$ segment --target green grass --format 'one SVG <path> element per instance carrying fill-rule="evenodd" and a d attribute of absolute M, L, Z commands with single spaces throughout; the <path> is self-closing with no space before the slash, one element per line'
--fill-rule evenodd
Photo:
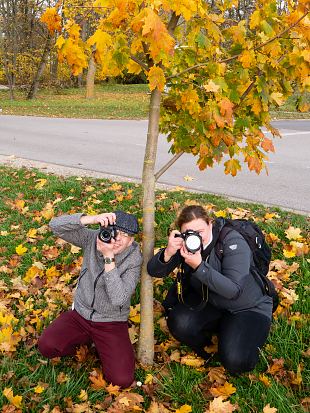
<path fill-rule="evenodd" d="M 37 116 L 79 118 L 96 119 L 142 119 L 147 118 L 149 107 L 149 89 L 147 85 L 143 84 L 121 85 L 123 84 L 106 84 L 95 86 L 95 98 L 91 99 L 85 99 L 85 88 L 59 88 L 52 89 L 42 88 L 38 93 L 36 99 L 31 100 L 27 100 L 25 91 L 16 90 L 15 94 L 16 100 L 9 100 L 9 92 L 0 90 L 0 108 L 2 108 L 2 113 L 8 115 L 22 115 Z M 271 116 L 275 119 L 310 119 L 310 112 L 298 112 L 296 109 L 297 96 L 291 96 L 283 106 L 271 110 Z M 310 102 L 309 94 L 305 94 L 303 98 L 304 102 Z"/>
<path fill-rule="evenodd" d="M 275 108 L 271 110 L 271 116 L 276 119 L 310 119 L 310 110 L 309 112 L 310 104 L 310 93 L 305 92 L 302 97 L 295 95 L 290 96 L 287 100 L 282 106 Z M 303 103 L 308 105 L 307 110 L 303 112 L 297 110 L 298 103 Z"/>
<path fill-rule="evenodd" d="M 43 328 L 62 311 L 71 305 L 72 295 L 80 264 L 79 254 L 73 253 L 69 244 L 59 244 L 46 226 L 50 218 L 41 213 L 49 204 L 56 215 L 82 211 L 88 213 L 122 209 L 135 213 L 141 219 L 141 185 L 129 183 L 119 183 L 119 187 L 108 180 L 47 175 L 36 170 L 15 169 L 0 165 L 0 348 L 2 352 L 0 359 L 0 406 L 10 403 L 3 394 L 4 388 L 12 388 L 14 395 L 22 396 L 22 412 L 42 412 L 48 404 L 50 413 L 57 405 L 63 412 L 70 408 L 70 402 L 77 404 L 82 403 L 78 396 L 83 389 L 87 391 L 91 412 L 107 411 L 96 406 L 103 402 L 108 393 L 104 390 L 95 390 L 90 386 L 89 375 L 95 368 L 101 368 L 93 349 L 85 362 L 81 363 L 73 357 L 63 359 L 55 364 L 45 359 L 38 352 L 36 346 L 37 340 Z M 310 380 L 307 353 L 309 338 L 308 318 L 309 310 L 308 290 L 310 274 L 309 267 L 309 255 L 285 258 L 283 248 L 289 244 L 285 231 L 290 225 L 301 229 L 304 244 L 309 243 L 309 219 L 304 216 L 283 211 L 278 208 L 266 208 L 262 205 L 233 202 L 221 197 L 205 194 L 196 194 L 178 190 L 156 192 L 156 246 L 164 246 L 166 238 L 167 229 L 176 216 L 176 206 L 195 201 L 209 207 L 212 214 L 220 210 L 247 211 L 247 217 L 255 217 L 268 235 L 271 231 L 280 238 L 273 247 L 273 259 L 284 260 L 289 266 L 296 262 L 300 266 L 283 286 L 294 289 L 299 299 L 275 320 L 267 344 L 263 349 L 259 364 L 253 372 L 237 377 L 227 376 L 227 380 L 236 387 L 236 392 L 230 398 L 230 402 L 238 404 L 242 413 L 261 413 L 267 404 L 278 409 L 278 413 L 302 413 L 301 402 L 307 395 L 307 384 Z M 212 397 L 208 392 L 210 385 L 206 373 L 169 360 L 170 349 L 163 355 L 156 353 L 154 367 L 146 370 L 137 365 L 136 378 L 143 382 L 148 374 L 153 374 L 155 386 L 147 391 L 144 387 L 136 389 L 144 398 L 144 411 L 148 410 L 151 400 L 150 395 L 173 411 L 185 404 L 190 405 L 194 413 L 204 413 Z M 43 274 L 25 283 L 24 279 L 29 269 L 35 263 L 40 263 L 47 269 L 55 265 L 60 275 L 49 284 Z M 13 330 L 20 340 L 16 347 L 5 347 L 4 323 L 1 319 L 1 314 L 13 314 L 18 321 L 12 323 Z M 280 374 L 270 375 L 267 370 L 274 360 L 284 358 L 284 366 Z M 156 323 L 155 330 L 156 345 L 166 341 L 167 337 Z M 160 301 L 169 281 L 163 285 L 155 287 L 155 296 Z M 291 382 L 300 368 L 303 381 L 298 385 Z M 22 243 L 28 250 L 21 256 L 16 255 L 16 247 Z M 258 378 L 260 374 L 265 374 L 271 382 L 267 388 Z M 68 380 L 62 384 L 56 380 L 61 372 L 67 375 Z M 46 252 L 55 245 L 58 255 L 50 257 Z M 38 229 L 36 237 L 31 239 L 27 234 L 30 229 Z M 34 391 L 37 385 L 45 385 L 45 390 L 39 394 Z M 133 304 L 139 303 L 139 289 L 131 300 Z M 215 356 L 210 363 L 210 367 L 220 365 Z M 36 187 L 40 179 L 46 179 L 46 183 L 40 188 Z M 179 350 L 184 355 L 190 350 L 183 345 Z M 265 218 L 266 212 L 277 214 L 272 218 Z M 17 200 L 23 200 L 25 204 L 18 204 Z"/>
<path fill-rule="evenodd" d="M 3 114 L 12 115 L 25 115 L 55 117 L 81 118 L 94 119 L 139 119 L 146 118 L 148 113 L 149 98 L 147 85 L 142 84 L 132 85 L 96 85 L 95 90 L 95 99 L 85 99 L 85 88 L 78 89 L 74 88 L 68 89 L 43 89 L 38 92 L 36 99 L 30 100 L 26 100 L 24 92 L 16 91 L 16 100 L 10 100 L 8 92 L 0 90 L 0 105 Z"/>

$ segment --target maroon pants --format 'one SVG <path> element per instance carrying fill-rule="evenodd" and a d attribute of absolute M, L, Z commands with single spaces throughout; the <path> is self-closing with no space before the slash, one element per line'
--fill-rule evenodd
<path fill-rule="evenodd" d="M 78 345 L 94 343 L 100 358 L 106 380 L 124 388 L 130 386 L 134 380 L 134 373 L 135 361 L 133 349 L 128 332 L 128 322 L 94 322 L 85 319 L 74 310 L 70 310 L 62 314 L 51 323 L 43 332 L 39 339 L 38 346 L 39 350 L 44 357 L 51 358 L 65 356 L 75 354 Z"/>

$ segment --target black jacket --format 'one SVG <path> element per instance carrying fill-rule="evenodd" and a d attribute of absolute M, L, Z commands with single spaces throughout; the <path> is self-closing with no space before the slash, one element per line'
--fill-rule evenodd
<path fill-rule="evenodd" d="M 246 310 L 250 310 L 258 312 L 265 315 L 271 319 L 272 315 L 272 299 L 263 292 L 261 287 L 257 282 L 255 278 L 250 272 L 250 266 L 253 262 L 252 253 L 247 243 L 242 236 L 236 231 L 230 231 L 223 241 L 223 252 L 222 261 L 217 257 L 214 247 L 218 234 L 223 225 L 223 220 L 217 219 L 213 225 L 213 242 L 209 248 L 209 254 L 195 271 L 189 266 L 183 262 L 184 268 L 184 274 L 182 280 L 184 302 L 193 307 L 199 305 L 202 300 L 202 286 L 208 289 L 208 299 L 211 304 L 220 309 L 223 309 L 235 313 Z M 156 277 L 164 277 L 168 275 L 184 261 L 178 251 L 166 264 L 163 259 L 164 249 L 162 249 L 148 262 L 147 269 L 150 275 Z M 166 309 L 171 308 L 178 302 L 178 298 L 176 288 L 176 283 L 174 283 L 168 292 L 167 296 L 163 304 Z"/>

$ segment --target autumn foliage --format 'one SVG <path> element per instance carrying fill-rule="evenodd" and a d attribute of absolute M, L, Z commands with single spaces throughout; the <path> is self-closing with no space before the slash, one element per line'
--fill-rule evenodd
<path fill-rule="evenodd" d="M 41 413 L 94 412 L 201 413 L 224 413 L 236 411 L 247 412 L 247 405 L 261 413 L 282 413 L 273 396 L 280 388 L 295 396 L 294 403 L 307 404 L 305 392 L 307 378 L 305 364 L 309 354 L 306 344 L 305 288 L 309 255 L 309 237 L 306 218 L 285 214 L 279 211 L 247 209 L 241 206 L 210 201 L 208 196 L 189 194 L 178 188 L 156 194 L 156 212 L 159 224 L 157 230 L 158 246 L 162 245 L 167 230 L 165 220 L 173 220 L 181 206 L 199 202 L 215 217 L 254 218 L 264 230 L 268 241 L 274 250 L 269 275 L 280 294 L 280 305 L 276 313 L 271 337 L 263 350 L 262 362 L 255 371 L 238 380 L 230 376 L 216 360 L 217 342 L 215 335 L 206 350 L 211 356 L 208 364 L 174 340 L 168 331 L 161 304 L 167 281 L 159 278 L 155 282 L 154 321 L 156 334 L 155 363 L 152 369 L 137 363 L 137 380 L 141 382 L 136 389 L 123 390 L 106 382 L 102 374 L 99 360 L 92 347 L 81 346 L 72 358 L 48 362 L 37 351 L 36 344 L 42 329 L 61 312 L 70 308 L 75 285 L 81 266 L 81 250 L 53 236 L 48 227 L 49 220 L 55 215 L 84 211 L 90 214 L 106 209 L 125 209 L 141 216 L 140 206 L 141 188 L 137 185 L 76 178 L 57 178 L 26 170 L 17 172 L 8 168 L 1 168 L 2 197 L 0 201 L 0 250 L 1 254 L 0 275 L 0 369 L 2 376 L 0 398 L 3 413 L 36 411 Z M 130 335 L 133 346 L 137 346 L 141 320 L 139 300 L 135 297 L 130 310 Z M 199 409 L 182 385 L 187 373 L 190 378 L 189 384 L 202 401 Z M 268 395 L 262 401 L 255 399 L 255 394 L 262 391 Z M 290 331 L 298 337 L 305 337 L 302 341 L 285 336 Z M 286 346 L 292 349 L 291 357 L 286 351 Z M 177 393 L 179 398 L 178 404 L 174 398 Z"/>
<path fill-rule="evenodd" d="M 151 91 L 157 89 L 162 93 L 167 85 L 169 90 L 162 98 L 161 130 L 168 135 L 172 153 L 188 152 L 196 156 L 198 167 L 203 169 L 223 160 L 226 174 L 236 175 L 241 168 L 241 161 L 245 162 L 249 169 L 259 173 L 264 167 L 268 152 L 275 150 L 270 136 L 278 136 L 279 132 L 271 126 L 269 110 L 272 105 L 280 105 L 296 90 L 303 92 L 309 88 L 309 22 L 307 1 L 290 2 L 281 10 L 275 0 L 255 2 L 254 11 L 242 19 L 238 13 L 239 1 L 218 1 L 212 2 L 197 0 L 176 1 L 158 0 L 143 2 L 132 0 L 100 0 L 90 1 L 83 5 L 79 1 L 65 0 L 61 12 L 65 18 L 62 32 L 56 43 L 60 61 L 66 59 L 74 74 L 78 75 L 88 64 L 89 57 L 92 50 L 103 77 L 119 76 L 126 72 L 138 74 L 142 71 L 146 73 Z M 91 14 L 96 16 L 94 34 L 82 42 L 80 22 Z M 59 31 L 59 16 L 52 7 L 41 17 L 51 30 Z M 262 126 L 267 127 L 267 133 L 262 130 Z"/>

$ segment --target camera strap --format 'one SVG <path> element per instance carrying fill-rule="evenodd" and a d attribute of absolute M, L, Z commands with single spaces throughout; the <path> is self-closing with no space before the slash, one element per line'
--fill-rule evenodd
<path fill-rule="evenodd" d="M 184 299 L 183 290 L 182 280 L 184 277 L 185 272 L 184 269 L 184 263 L 183 261 L 180 265 L 177 275 L 177 294 L 179 302 L 183 304 L 191 310 L 196 311 L 201 311 L 206 305 L 208 301 L 208 287 L 202 283 L 201 284 L 201 293 L 202 299 L 200 303 L 197 306 L 193 307 L 193 306 L 186 303 Z"/>

